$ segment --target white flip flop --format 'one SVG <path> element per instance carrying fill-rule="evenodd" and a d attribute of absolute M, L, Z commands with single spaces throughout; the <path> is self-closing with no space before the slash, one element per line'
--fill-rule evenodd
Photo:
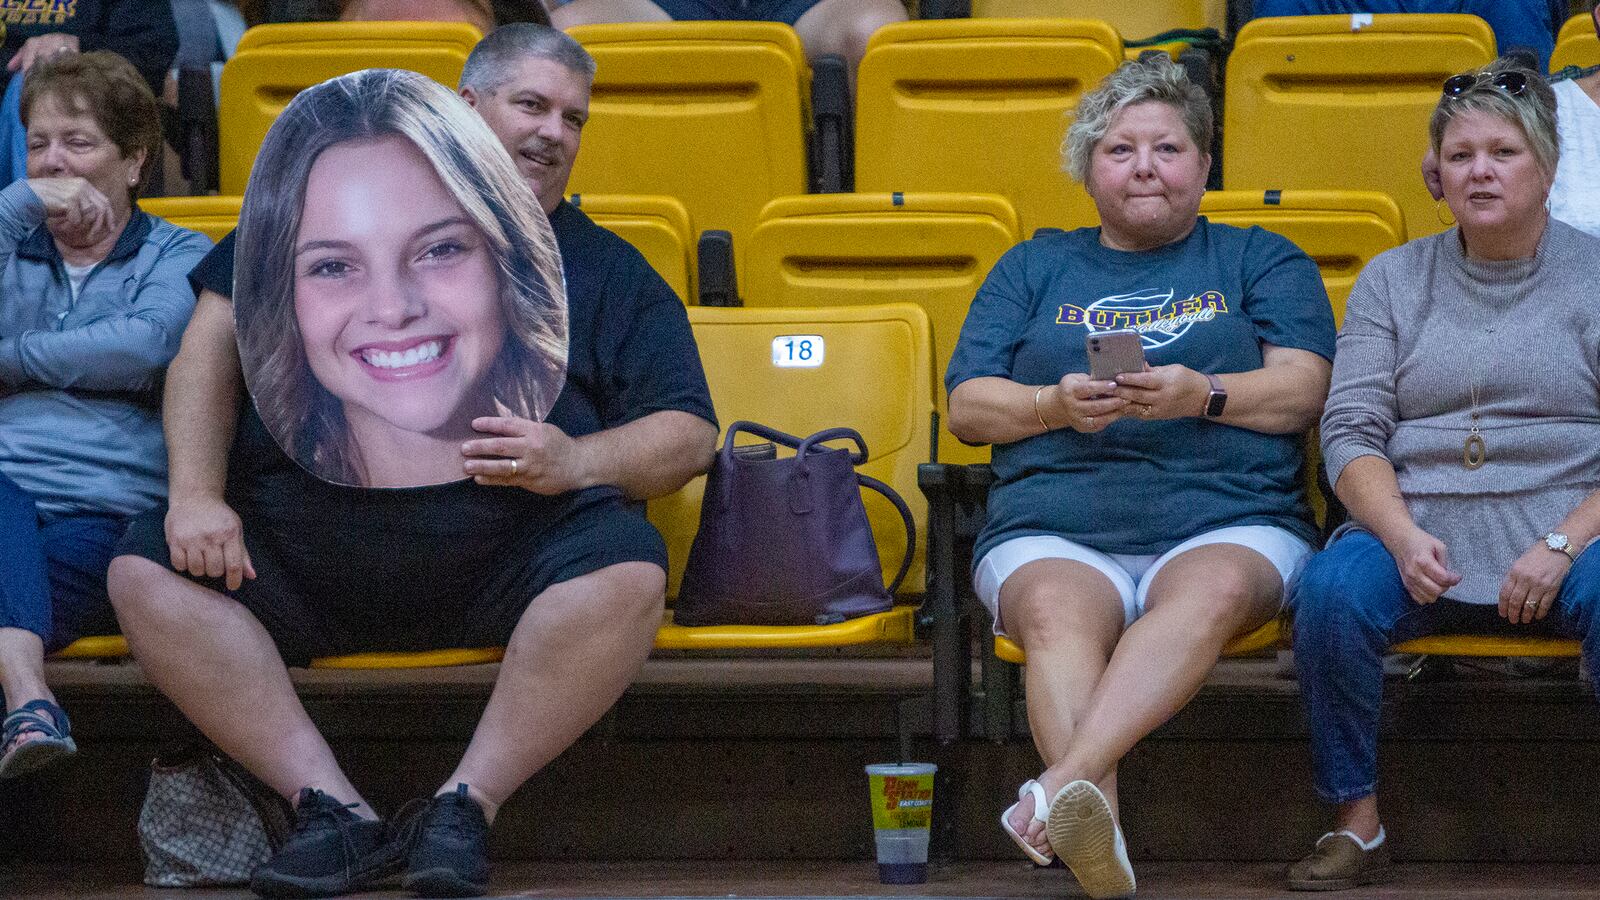
<path fill-rule="evenodd" d="M 1098 900 L 1133 896 L 1137 887 L 1122 833 L 1112 813 L 1109 803 L 1095 784 L 1085 780 L 1077 780 L 1065 786 L 1051 803 L 1046 828 L 1053 850 L 1070 869 L 1087 895 Z"/>
<path fill-rule="evenodd" d="M 1046 867 L 1052 863 L 1054 857 L 1040 852 L 1009 824 L 1009 818 L 1021 800 L 1031 794 L 1034 802 L 1032 821 L 1048 825 L 1048 819 L 1041 816 L 1041 812 L 1048 816 L 1049 802 L 1042 787 L 1036 780 L 1029 780 L 1019 787 L 1018 802 L 1005 810 L 1000 819 L 1003 830 L 1035 864 Z"/>

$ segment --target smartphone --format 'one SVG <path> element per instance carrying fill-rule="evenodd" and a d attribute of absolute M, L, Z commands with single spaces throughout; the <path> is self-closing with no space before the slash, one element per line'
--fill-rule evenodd
<path fill-rule="evenodd" d="M 1140 333 L 1130 330 L 1116 330 L 1091 333 L 1085 337 L 1091 379 L 1098 381 L 1111 381 L 1119 374 L 1143 371 L 1146 363 Z"/>

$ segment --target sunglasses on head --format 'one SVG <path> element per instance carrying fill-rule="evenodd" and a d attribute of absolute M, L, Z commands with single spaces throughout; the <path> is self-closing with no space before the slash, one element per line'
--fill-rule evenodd
<path fill-rule="evenodd" d="M 1448 99 L 1457 99 L 1466 94 L 1487 85 L 1499 89 L 1512 96 L 1519 96 L 1527 89 L 1528 79 L 1523 73 L 1515 71 L 1504 71 L 1496 73 L 1461 74 L 1452 77 L 1443 82 L 1443 96 Z"/>

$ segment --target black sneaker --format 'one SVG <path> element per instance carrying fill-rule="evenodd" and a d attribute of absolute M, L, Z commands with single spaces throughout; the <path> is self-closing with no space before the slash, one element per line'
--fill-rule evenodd
<path fill-rule="evenodd" d="M 482 808 L 469 796 L 466 784 L 458 784 L 455 792 L 413 802 L 396 818 L 405 820 L 400 826 L 400 846 L 407 859 L 402 885 L 407 890 L 424 897 L 461 897 L 482 895 L 487 889 L 490 874 L 486 847 L 489 826 Z"/>
<path fill-rule="evenodd" d="M 275 898 L 324 897 L 357 891 L 399 870 L 400 858 L 387 839 L 387 830 L 382 822 L 361 819 L 352 811 L 356 804 L 343 804 L 319 790 L 306 787 L 297 798 L 293 833 L 274 856 L 254 871 L 250 887 L 259 896 Z"/>

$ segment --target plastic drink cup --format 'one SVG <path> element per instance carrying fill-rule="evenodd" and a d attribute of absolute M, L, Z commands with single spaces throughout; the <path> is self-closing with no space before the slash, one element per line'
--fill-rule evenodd
<path fill-rule="evenodd" d="M 887 884 L 920 884 L 926 881 L 936 765 L 928 763 L 905 763 L 901 764 L 872 764 L 864 767 L 868 776 L 880 883 Z"/>

